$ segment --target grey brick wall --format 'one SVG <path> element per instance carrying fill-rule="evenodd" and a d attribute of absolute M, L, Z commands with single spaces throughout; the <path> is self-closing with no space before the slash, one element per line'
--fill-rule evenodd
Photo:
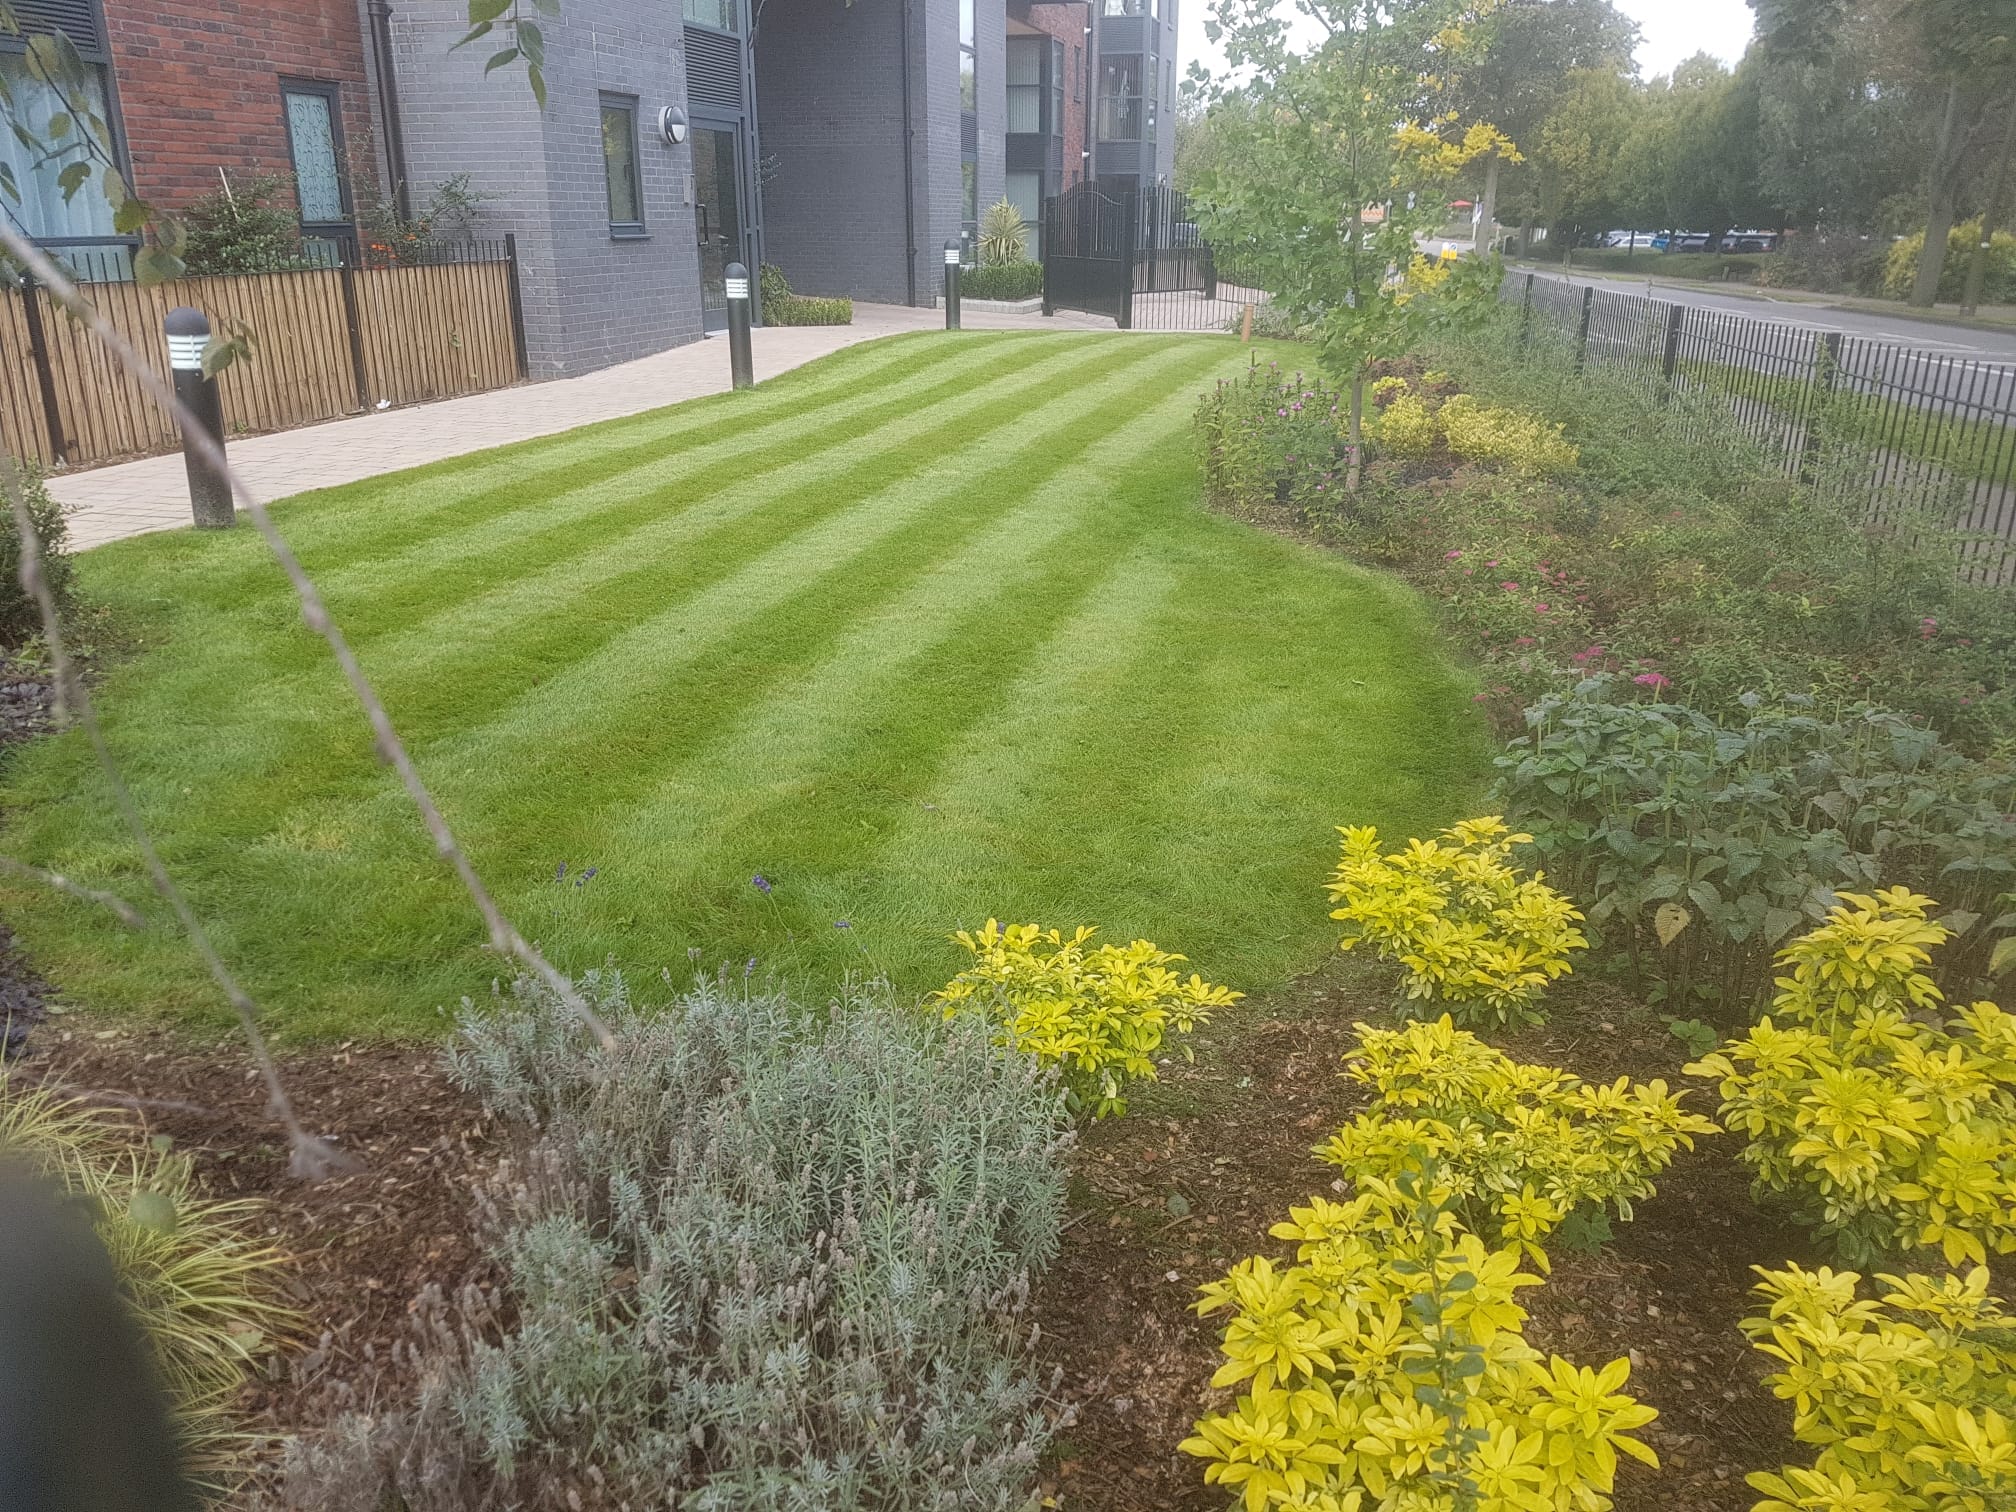
<path fill-rule="evenodd" d="M 700 338 L 701 324 L 690 158 L 686 147 L 667 147 L 653 129 L 659 106 L 686 101 L 681 10 L 669 0 L 573 0 L 558 17 L 538 16 L 547 38 L 547 108 L 539 111 L 518 67 L 483 75 L 490 39 L 449 52 L 466 28 L 466 0 L 401 0 L 394 10 L 393 39 L 407 158 L 416 204 L 441 180 L 465 170 L 492 199 L 484 208 L 479 234 L 518 236 L 528 349 L 535 378 L 582 372 Z M 638 155 L 647 237 L 633 241 L 610 238 L 600 133 L 600 95 L 605 92 L 635 96 L 638 116 Z"/>
<path fill-rule="evenodd" d="M 801 292 L 901 303 L 907 297 L 901 79 L 903 0 L 765 0 L 755 53 L 761 150 L 770 171 L 763 196 L 766 254 Z M 943 283 L 942 244 L 960 233 L 963 215 L 960 133 L 958 0 L 911 0 L 912 137 L 916 283 L 920 303 L 930 303 Z M 982 208 L 1005 190 L 1005 9 L 1000 0 L 979 0 L 976 18 L 979 134 L 978 189 Z"/>
<path fill-rule="evenodd" d="M 765 0 L 755 48 L 760 150 L 767 177 L 763 193 L 766 257 L 781 267 L 797 292 L 903 303 L 907 292 L 904 239 L 905 212 L 902 149 L 900 0 L 866 0 L 848 7 L 835 0 Z M 919 259 L 918 280 L 928 290 L 931 271 Z"/>

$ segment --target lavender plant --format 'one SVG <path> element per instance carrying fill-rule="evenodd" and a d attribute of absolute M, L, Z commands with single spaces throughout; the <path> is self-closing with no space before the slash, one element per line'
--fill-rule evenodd
<path fill-rule="evenodd" d="M 287 1507 L 378 1508 L 393 1493 L 415 1512 L 496 1505 L 850 1509 L 1011 1509 L 1025 1505 L 1048 1433 L 1024 1315 L 1033 1277 L 1056 1251 L 1063 1192 L 1058 1156 L 1066 1134 L 1055 1092 L 1032 1060 L 995 1046 L 984 1022 L 919 1014 L 878 989 L 853 989 L 818 1013 L 775 995 L 704 984 L 659 1013 L 636 1010 L 615 975 L 582 983 L 615 1034 L 605 1051 L 544 985 L 523 984 L 497 1012 L 465 1012 L 451 1073 L 529 1140 L 487 1197 L 508 1308 L 473 1321 L 443 1359 L 445 1329 L 395 1445 L 349 1421 L 296 1453 Z"/>

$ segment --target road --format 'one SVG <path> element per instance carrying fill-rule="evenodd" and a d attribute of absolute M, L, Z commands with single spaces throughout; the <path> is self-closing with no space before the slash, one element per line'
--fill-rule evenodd
<path fill-rule="evenodd" d="M 1810 332 L 1839 332 L 1869 340 L 1901 345 L 1963 362 L 2016 365 L 2016 331 L 1999 332 L 1773 298 L 1763 294 L 1732 295 L 1701 288 L 1614 276 L 1513 269 L 1508 271 L 1508 281 L 1520 279 L 1524 270 L 1577 288 L 1592 284 L 1600 289 L 1768 322 Z"/>

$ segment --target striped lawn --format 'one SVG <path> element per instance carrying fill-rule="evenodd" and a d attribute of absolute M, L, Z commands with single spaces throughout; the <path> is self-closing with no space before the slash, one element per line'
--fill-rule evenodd
<path fill-rule="evenodd" d="M 567 969 L 748 968 L 814 983 L 869 969 L 922 991 L 956 968 L 947 932 L 996 914 L 1150 937 L 1238 987 L 1263 987 L 1319 959 L 1332 942 L 1320 888 L 1340 822 L 1415 834 L 1446 822 L 1475 794 L 1484 749 L 1465 678 L 1442 660 L 1424 611 L 1396 585 L 1201 510 L 1187 424 L 1199 390 L 1246 358 L 1223 338 L 974 333 L 904 337 L 853 348 L 762 386 L 305 497 L 278 511 L 473 857 L 515 918 Z M 83 580 L 144 643 L 102 686 L 107 729 L 171 865 L 281 1032 L 325 1036 L 419 1032 L 501 970 L 389 774 L 373 761 L 361 718 L 254 537 L 155 535 L 89 553 Z M 0 903 L 40 966 L 81 1004 L 202 1024 L 222 1011 L 171 928 L 130 935 L 87 906 L 10 885 Z M 64 735 L 16 755 L 0 788 L 7 852 L 139 898 L 145 887 L 81 741 Z"/>

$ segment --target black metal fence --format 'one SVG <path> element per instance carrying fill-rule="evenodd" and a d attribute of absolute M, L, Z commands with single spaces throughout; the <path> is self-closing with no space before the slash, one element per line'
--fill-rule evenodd
<path fill-rule="evenodd" d="M 1228 330 L 1243 318 L 1247 307 L 1265 303 L 1267 296 L 1248 280 L 1225 274 L 1226 258 L 1203 238 L 1187 194 L 1166 187 L 1114 188 L 1096 181 L 1075 187 L 1045 204 L 1044 313 L 1068 308 L 1111 318 L 1123 329 L 1178 331 Z"/>
<path fill-rule="evenodd" d="M 1503 285 L 1502 298 L 1519 306 L 1522 342 L 1550 349 L 1580 372 L 1594 368 L 1664 399 L 1682 395 L 1681 425 L 1693 418 L 1706 441 L 1710 425 L 1726 414 L 1785 472 L 1847 496 L 1864 496 L 1873 520 L 1930 520 L 1963 533 L 1968 574 L 1983 581 L 2016 580 L 2016 364 L 1984 362 L 1809 326 L 1681 305 L 1528 273 Z"/>

